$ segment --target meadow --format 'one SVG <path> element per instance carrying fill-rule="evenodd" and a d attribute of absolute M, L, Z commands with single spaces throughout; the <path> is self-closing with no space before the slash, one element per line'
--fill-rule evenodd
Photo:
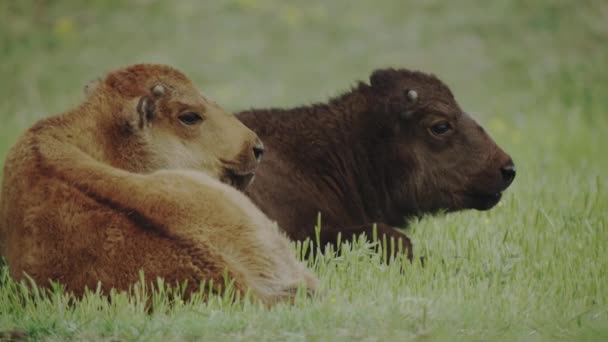
<path fill-rule="evenodd" d="M 365 2 L 312 0 L 305 2 L 269 0 L 183 1 L 16 1 L 0 0 L 0 164 L 17 137 L 37 119 L 64 111 L 82 100 L 85 83 L 118 66 L 140 62 L 168 63 L 184 71 L 209 96 L 231 112 L 252 107 L 290 106 L 323 101 L 349 89 L 358 80 L 366 81 L 374 68 L 393 66 L 433 72 L 450 85 L 462 107 L 473 115 L 517 163 L 518 176 L 499 205 L 488 212 L 469 211 L 419 219 L 406 228 L 414 243 L 416 256 L 425 256 L 425 267 L 397 262 L 387 266 L 362 243 L 348 244 L 340 257 L 327 256 L 308 261 L 320 280 L 320 293 L 310 299 L 300 295 L 294 304 L 280 304 L 269 310 L 249 301 L 232 302 L 229 294 L 212 297 L 210 301 L 172 301 L 166 292 L 154 294 L 154 310 L 148 312 L 139 297 L 113 293 L 110 301 L 94 291 L 76 303 L 58 289 L 45 294 L 11 281 L 6 266 L 0 266 L 0 339 L 10 337 L 49 340 L 424 340 L 505 340 L 509 341 L 608 340 L 608 43 L 608 3 L 600 1 L 445 1 L 433 0 Z"/>

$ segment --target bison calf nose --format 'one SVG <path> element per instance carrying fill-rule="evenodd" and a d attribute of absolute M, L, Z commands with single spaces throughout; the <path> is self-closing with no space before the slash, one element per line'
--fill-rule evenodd
<path fill-rule="evenodd" d="M 264 147 L 262 143 L 260 142 L 253 147 L 253 152 L 256 159 L 259 163 L 261 161 L 264 153 Z"/>
<path fill-rule="evenodd" d="M 506 184 L 506 187 L 510 185 L 514 179 L 516 175 L 516 170 L 515 166 L 511 160 L 509 163 L 501 168 L 501 173 L 503 177 L 503 179 Z"/>

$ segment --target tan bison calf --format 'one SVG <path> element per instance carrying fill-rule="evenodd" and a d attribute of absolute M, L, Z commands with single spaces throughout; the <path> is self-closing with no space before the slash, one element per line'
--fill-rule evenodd
<path fill-rule="evenodd" d="M 19 280 L 27 274 L 44 287 L 50 279 L 64 284 L 69 290 L 81 295 L 86 287 L 95 288 L 100 281 L 104 291 L 110 288 L 125 289 L 138 280 L 138 272 L 142 269 L 150 282 L 159 277 L 171 284 L 188 281 L 188 293 L 197 289 L 202 281 L 223 284 L 225 270 L 235 282 L 236 289 L 243 292 L 251 289 L 253 296 L 268 304 L 293 297 L 296 287 L 303 285 L 314 291 L 316 279 L 294 256 L 287 239 L 269 219 L 242 193 L 218 180 L 243 188 L 249 183 L 261 155 L 261 145 L 258 137 L 235 118 L 205 98 L 182 73 L 168 66 L 156 65 L 135 65 L 112 72 L 89 89 L 87 99 L 76 108 L 57 116 L 42 120 L 27 131 L 11 150 L 5 163 L 0 208 L 0 253 L 6 257 L 11 275 Z"/>

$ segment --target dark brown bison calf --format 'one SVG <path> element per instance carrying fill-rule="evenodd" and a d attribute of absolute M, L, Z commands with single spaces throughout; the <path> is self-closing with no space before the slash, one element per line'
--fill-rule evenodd
<path fill-rule="evenodd" d="M 299 240 L 315 236 L 314 229 L 318 212 L 322 213 L 321 244 L 335 243 L 339 232 L 344 240 L 364 232 L 371 237 L 373 223 L 377 223 L 378 234 L 402 240 L 401 245 L 412 259 L 411 243 L 406 236 L 392 227 L 405 225 L 408 218 L 442 210 L 453 211 L 472 208 L 486 211 L 497 204 L 503 192 L 515 178 L 515 168 L 511 159 L 469 115 L 460 108 L 449 88 L 435 76 L 416 71 L 385 69 L 372 72 L 369 85 L 362 82 L 354 89 L 323 104 L 286 109 L 265 109 L 242 111 L 237 117 L 261 138 L 266 148 L 264 159 L 256 173 L 255 182 L 245 191 L 267 215 L 276 221 L 292 239 Z"/>

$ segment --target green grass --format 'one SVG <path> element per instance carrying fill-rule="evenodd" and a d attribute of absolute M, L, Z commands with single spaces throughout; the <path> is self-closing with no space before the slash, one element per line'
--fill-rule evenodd
<path fill-rule="evenodd" d="M 0 161 L 19 134 L 39 118 L 62 111 L 82 100 L 82 85 L 111 68 L 137 62 L 163 62 L 181 68 L 212 98 L 229 110 L 267 106 L 288 106 L 324 100 L 367 78 L 373 68 L 389 66 L 406 67 L 435 72 L 452 87 L 463 108 L 473 113 L 517 163 L 518 177 L 500 205 L 488 212 L 473 211 L 426 218 L 412 224 L 409 230 L 418 254 L 426 256 L 426 267 L 412 266 L 399 273 L 399 264 L 385 266 L 358 244 L 339 258 L 322 258 L 312 266 L 320 279 L 320 295 L 269 309 L 248 302 L 235 304 L 223 297 L 213 297 L 211 301 L 169 304 L 167 295 L 156 296 L 156 310 L 147 314 L 141 302 L 116 293 L 110 301 L 93 293 L 72 306 L 60 291 L 38 299 L 7 278 L 5 267 L 0 278 L 0 331 L 20 331 L 32 338 L 55 340 L 73 339 L 172 340 L 180 339 L 319 340 L 339 339 L 391 340 L 608 340 L 608 121 L 608 4 L 598 1 L 409 1 L 358 2 L 313 0 L 301 5 L 296 2 L 253 0 L 201 2 L 96 1 L 79 4 L 66 1 L 0 1 Z"/>

